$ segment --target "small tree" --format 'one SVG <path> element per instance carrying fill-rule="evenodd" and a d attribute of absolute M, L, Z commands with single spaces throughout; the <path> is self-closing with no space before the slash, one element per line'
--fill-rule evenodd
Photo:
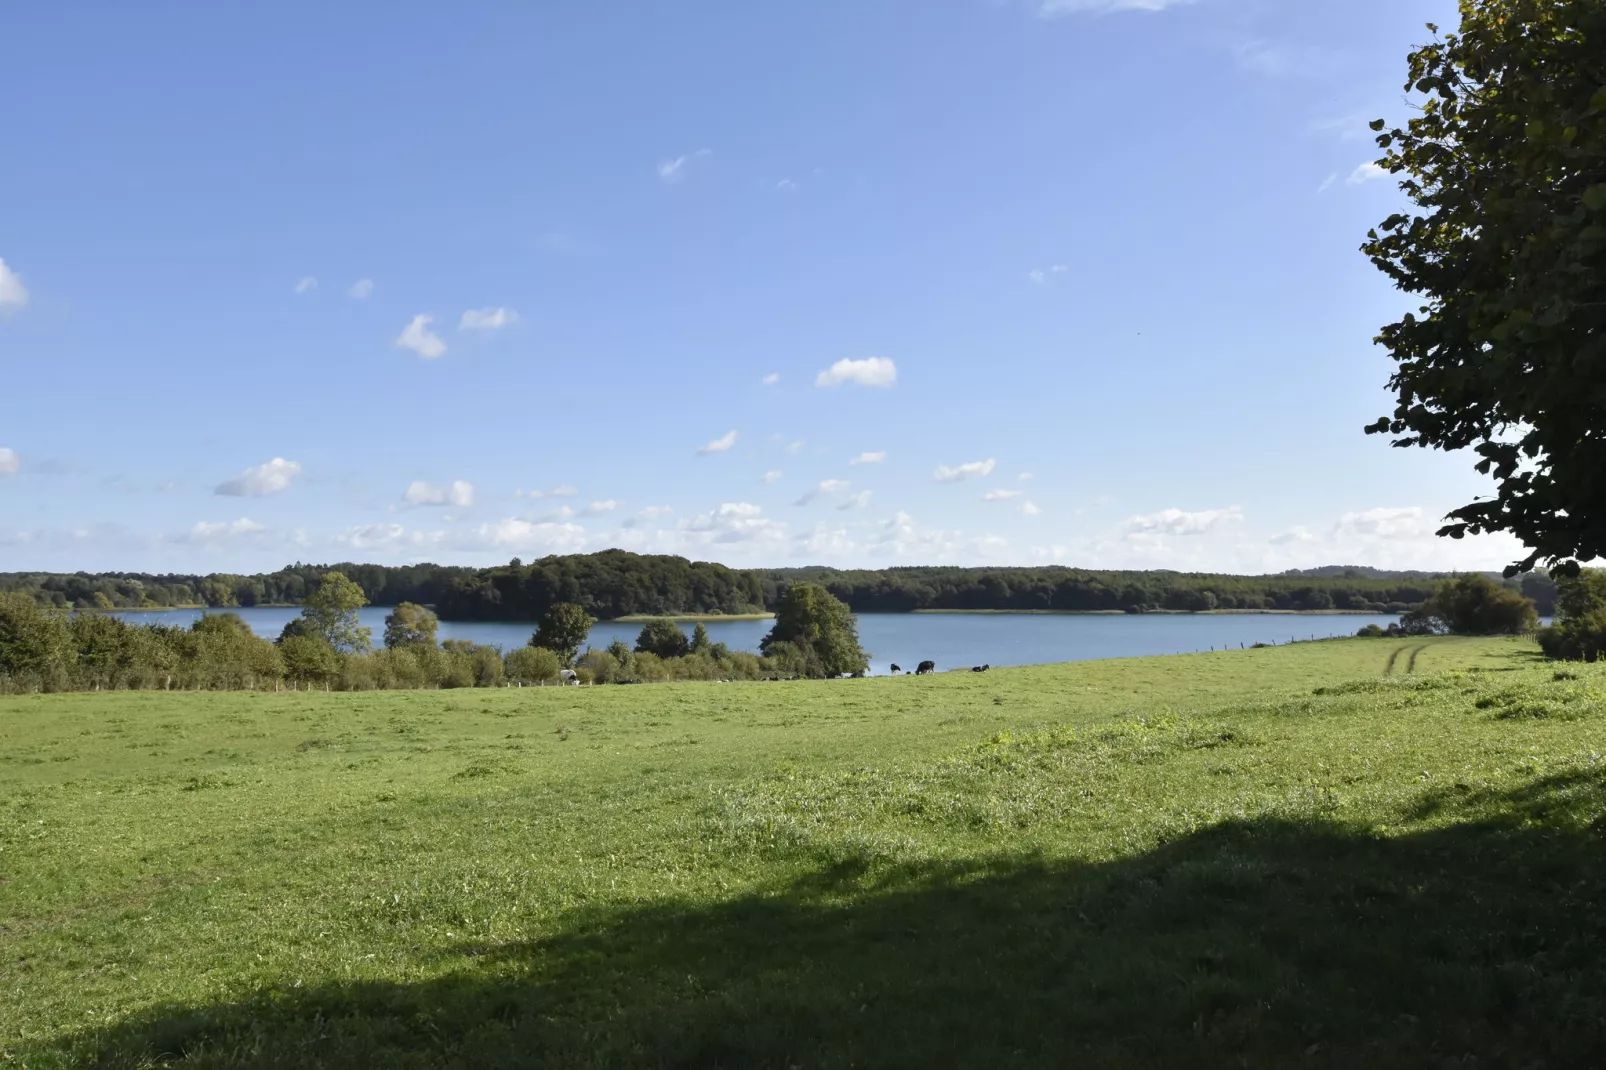
<path fill-rule="evenodd" d="M 333 650 L 339 652 L 354 652 L 368 649 L 371 645 L 371 629 L 360 625 L 359 610 L 368 603 L 360 586 L 338 571 L 327 572 L 317 589 L 305 598 L 302 616 Z"/>
<path fill-rule="evenodd" d="M 859 646 L 855 620 L 848 606 L 817 584 L 802 583 L 787 588 L 777 612 L 775 625 L 761 643 L 761 649 L 765 654 L 782 653 L 778 648 L 783 644 L 794 644 L 804 655 L 801 667 L 805 675 L 829 677 L 866 671 L 869 659 Z"/>
<path fill-rule="evenodd" d="M 581 606 L 571 603 L 556 603 L 541 618 L 529 645 L 548 649 L 556 653 L 563 666 L 571 666 L 581 645 L 585 642 L 596 621 Z"/>
<path fill-rule="evenodd" d="M 696 622 L 689 646 L 689 651 L 695 653 L 709 650 L 711 646 L 710 638 L 707 630 L 702 622 Z"/>
<path fill-rule="evenodd" d="M 507 679 L 520 684 L 534 684 L 556 679 L 562 666 L 556 654 L 549 649 L 529 646 L 510 651 L 503 660 Z"/>
<path fill-rule="evenodd" d="M 687 637 L 681 628 L 672 619 L 658 618 L 647 622 L 639 634 L 635 647 L 636 652 L 651 652 L 661 658 L 672 658 L 685 656 L 689 648 Z"/>
<path fill-rule="evenodd" d="M 44 609 L 32 598 L 22 593 L 0 593 L 0 675 L 9 675 L 46 691 L 67 686 L 74 653 L 66 617 L 62 612 Z"/>
<path fill-rule="evenodd" d="M 327 681 L 335 675 L 339 668 L 339 659 L 329 644 L 321 638 L 308 635 L 293 635 L 283 639 L 279 645 L 279 651 L 283 662 L 285 674 L 293 680 L 305 683 L 315 683 Z"/>
<path fill-rule="evenodd" d="M 1482 574 L 1466 574 L 1441 584 L 1422 606 L 1420 612 L 1421 616 L 1439 620 L 1450 633 L 1476 635 L 1519 634 L 1531 631 L 1537 625 L 1537 616 L 1532 602 L 1517 591 L 1502 585 Z"/>
<path fill-rule="evenodd" d="M 424 607 L 410 602 L 402 602 L 385 619 L 384 644 L 387 648 L 423 644 L 433 644 L 436 640 L 438 621 L 436 614 Z"/>
<path fill-rule="evenodd" d="M 1539 637 L 1541 647 L 1547 656 L 1556 659 L 1596 661 L 1606 652 L 1606 571 L 1589 568 L 1571 577 L 1557 577 L 1557 622 L 1552 626 L 1541 630 Z"/>

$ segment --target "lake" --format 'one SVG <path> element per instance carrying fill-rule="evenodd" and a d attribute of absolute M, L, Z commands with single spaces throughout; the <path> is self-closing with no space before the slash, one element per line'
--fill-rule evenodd
<path fill-rule="evenodd" d="M 892 662 L 911 670 L 922 660 L 934 660 L 939 670 L 985 663 L 1005 666 L 1194 652 L 1305 639 L 1353 635 L 1365 623 L 1387 624 L 1392 617 L 1376 614 L 1122 614 L 858 614 L 861 645 L 871 656 L 872 673 L 886 673 Z M 534 622 L 440 622 L 439 639 L 464 639 L 509 649 L 526 644 L 535 627 Z M 735 650 L 757 651 L 760 640 L 772 626 L 769 620 L 704 621 L 711 639 Z M 298 608 L 235 609 L 259 635 L 275 639 Z M 112 614 L 135 623 L 187 626 L 205 612 L 201 610 L 122 611 Z M 617 638 L 633 645 L 641 623 L 599 622 L 590 633 L 589 645 L 601 649 Z M 372 628 L 376 643 L 382 638 L 387 607 L 367 607 L 361 611 L 362 623 Z M 695 625 L 681 625 L 689 633 Z"/>

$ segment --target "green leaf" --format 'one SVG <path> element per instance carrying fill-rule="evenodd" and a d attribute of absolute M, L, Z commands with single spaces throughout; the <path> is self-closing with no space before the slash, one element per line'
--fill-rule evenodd
<path fill-rule="evenodd" d="M 1602 87 L 1601 89 L 1597 90 L 1590 100 L 1589 110 L 1593 112 L 1606 111 L 1606 87 Z"/>
<path fill-rule="evenodd" d="M 1593 211 L 1600 211 L 1606 208 L 1606 183 L 1594 185 L 1588 188 L 1583 195 L 1582 199 L 1584 204 Z"/>
<path fill-rule="evenodd" d="M 1377 119 L 1369 122 L 1369 128 L 1374 131 L 1382 131 L 1386 125 L 1385 119 Z M 1606 97 L 1606 90 L 1603 90 L 1601 94 L 1597 94 L 1597 98 Z"/>

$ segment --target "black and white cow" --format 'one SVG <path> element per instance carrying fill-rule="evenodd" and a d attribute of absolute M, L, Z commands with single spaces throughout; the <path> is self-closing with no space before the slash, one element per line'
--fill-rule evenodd
<path fill-rule="evenodd" d="M 934 661 L 928 660 L 924 660 L 919 663 L 916 670 L 917 675 L 929 674 L 935 672 L 935 665 Z"/>

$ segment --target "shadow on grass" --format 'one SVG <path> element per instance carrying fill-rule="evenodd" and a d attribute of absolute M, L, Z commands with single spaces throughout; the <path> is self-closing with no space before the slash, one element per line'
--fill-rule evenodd
<path fill-rule="evenodd" d="M 265 993 L 244 1003 L 163 1010 L 22 1058 L 108 1065 L 628 1065 L 706 1067 L 1095 1065 L 1099 1066 L 1590 1066 L 1606 1047 L 1606 854 L 1602 854 L 1606 783 L 1600 775 L 1537 781 L 1508 796 L 1455 792 L 1433 809 L 1456 809 L 1463 823 L 1406 837 L 1378 838 L 1319 823 L 1226 823 L 1115 864 L 1069 865 L 1022 859 L 902 867 L 845 862 L 768 894 L 708 907 L 662 906 L 577 917 L 565 935 L 525 945 L 459 947 L 464 966 L 450 978 L 417 984 L 359 983 Z"/>

